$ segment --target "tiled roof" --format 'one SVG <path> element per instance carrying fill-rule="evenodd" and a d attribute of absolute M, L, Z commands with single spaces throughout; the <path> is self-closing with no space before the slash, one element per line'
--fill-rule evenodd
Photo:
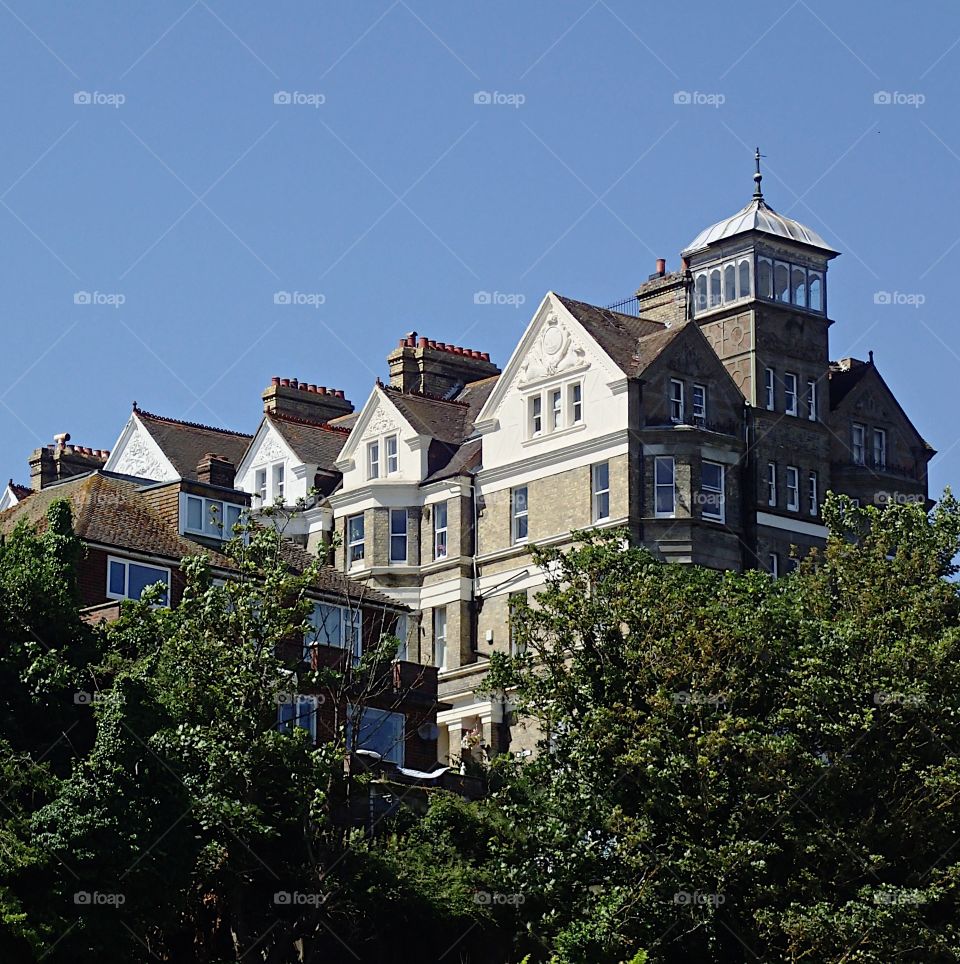
<path fill-rule="evenodd" d="M 494 375 L 473 382 L 467 383 L 456 397 L 457 401 L 465 403 L 469 406 L 468 419 L 471 426 L 496 385 L 500 375 Z"/>
<path fill-rule="evenodd" d="M 270 423 L 284 439 L 301 462 L 327 469 L 332 468 L 349 435 L 349 430 L 342 428 L 335 428 L 326 423 L 315 422 L 293 416 L 272 412 L 265 416 Z"/>
<path fill-rule="evenodd" d="M 459 444 L 470 431 L 469 417 L 470 413 L 470 406 L 464 402 L 442 399 L 438 397 L 419 393 L 403 393 L 391 386 L 383 386 L 383 390 L 418 434 L 424 435 L 441 442 Z"/>
<path fill-rule="evenodd" d="M 634 364 L 627 374 L 638 375 L 645 371 L 668 347 L 678 337 L 686 331 L 688 325 L 693 325 L 692 331 L 697 327 L 691 321 L 676 325 L 661 331 L 652 333 L 640 338 L 637 343 Z"/>
<path fill-rule="evenodd" d="M 454 453 L 446 465 L 436 470 L 420 484 L 424 485 L 459 475 L 469 473 L 480 464 L 482 452 L 482 441 L 478 438 L 463 443 Z"/>
<path fill-rule="evenodd" d="M 52 502 L 62 499 L 69 501 L 73 509 L 74 530 L 82 541 L 152 556 L 177 564 L 183 557 L 205 553 L 214 567 L 227 570 L 235 569 L 235 563 L 225 555 L 183 537 L 153 510 L 138 483 L 121 477 L 96 472 L 57 483 L 33 494 L 30 498 L 0 514 L 0 534 L 10 533 L 22 519 L 42 530 L 46 527 L 46 512 Z M 396 608 L 398 604 L 384 594 L 354 581 L 330 566 L 324 566 L 314 584 L 317 590 Z M 299 546 L 285 539 L 282 546 L 282 557 L 293 571 L 302 572 L 315 558 Z"/>
<path fill-rule="evenodd" d="M 197 480 L 197 466 L 206 454 L 211 453 L 224 456 L 235 466 L 239 465 L 251 440 L 251 435 L 189 422 L 172 419 L 135 409 L 135 413 L 141 420 L 182 479 Z"/>
<path fill-rule="evenodd" d="M 829 392 L 831 409 L 835 409 L 843 400 L 860 382 L 870 369 L 870 365 L 863 361 L 850 358 L 838 363 L 831 362 L 829 373 Z"/>
<path fill-rule="evenodd" d="M 11 479 L 9 482 L 9 487 L 13 492 L 17 499 L 17 500 L 21 502 L 33 493 L 33 489 L 29 486 L 26 486 L 16 483 Z"/>
<path fill-rule="evenodd" d="M 558 299 L 600 346 L 626 374 L 634 374 L 638 341 L 645 336 L 667 330 L 663 323 L 635 317 L 557 295 Z"/>

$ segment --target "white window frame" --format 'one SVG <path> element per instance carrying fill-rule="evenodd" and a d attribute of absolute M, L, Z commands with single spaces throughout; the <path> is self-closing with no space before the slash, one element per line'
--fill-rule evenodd
<path fill-rule="evenodd" d="M 260 500 L 261 505 L 267 504 L 268 498 L 268 470 L 266 466 L 254 469 L 255 489 L 256 493 Z"/>
<path fill-rule="evenodd" d="M 511 544 L 525 544 L 529 538 L 529 486 L 516 486 L 510 490 L 511 534 Z M 517 510 L 518 496 L 523 491 L 524 508 Z M 525 534 L 520 535 L 520 519 L 524 521 Z"/>
<path fill-rule="evenodd" d="M 853 464 L 858 465 L 866 465 L 866 426 L 860 423 L 853 423 L 851 430 L 851 452 Z"/>
<path fill-rule="evenodd" d="M 390 508 L 389 513 L 389 552 L 388 556 L 390 565 L 406 565 L 408 561 L 409 542 L 408 525 L 408 510 L 404 508 Z M 403 546 L 403 553 L 402 558 L 394 552 L 394 540 L 402 540 Z M 395 531 L 395 523 L 402 518 L 403 532 Z"/>
<path fill-rule="evenodd" d="M 817 386 L 816 380 L 808 379 L 807 384 L 807 403 L 808 407 L 807 416 L 808 420 L 813 421 L 817 421 L 818 417 L 818 409 Z"/>
<path fill-rule="evenodd" d="M 367 443 L 367 480 L 377 480 L 380 476 L 380 439 L 375 439 Z"/>
<path fill-rule="evenodd" d="M 311 737 L 311 742 L 316 743 L 317 735 L 317 718 L 319 707 L 319 702 L 316 696 L 300 694 L 284 694 L 284 700 L 278 705 L 278 717 L 277 728 L 281 733 L 290 734 L 298 728 L 307 730 Z M 284 719 L 286 706 L 293 709 L 288 718 Z M 307 726 L 301 723 L 306 718 Z"/>
<path fill-rule="evenodd" d="M 677 500 L 676 485 L 675 459 L 671 456 L 654 456 L 654 517 L 659 518 L 675 518 Z M 660 509 L 659 493 L 661 489 L 670 489 L 670 495 L 671 507 L 669 511 Z M 659 482 L 659 469 L 661 465 L 669 464 L 670 472 L 670 482 Z"/>
<path fill-rule="evenodd" d="M 441 671 L 446 670 L 448 653 L 447 646 L 447 632 L 448 620 L 447 605 L 433 607 L 432 616 L 433 641 L 432 648 L 433 664 Z"/>
<path fill-rule="evenodd" d="M 703 426 L 706 420 L 707 404 L 707 387 L 699 383 L 694 383 L 692 389 L 692 395 L 691 399 L 692 407 L 692 415 L 696 424 Z"/>
<path fill-rule="evenodd" d="M 777 463 L 770 460 L 767 464 L 767 480 L 768 497 L 767 504 L 772 507 L 776 507 L 778 503 L 777 482 Z"/>
<path fill-rule="evenodd" d="M 165 575 L 167 589 L 166 598 L 162 605 L 166 607 L 170 607 L 171 585 L 171 568 L 118 556 L 108 555 L 106 571 L 106 595 L 108 599 L 131 600 L 129 593 L 130 569 L 131 565 L 156 571 Z M 122 595 L 111 591 L 111 567 L 115 564 L 124 566 L 124 590 Z M 151 585 L 161 581 L 158 577 Z"/>
<path fill-rule="evenodd" d="M 283 461 L 271 464 L 272 495 L 274 500 L 279 499 L 282 501 L 285 497 L 285 464 Z"/>
<path fill-rule="evenodd" d="M 314 601 L 310 622 L 315 629 L 304 638 L 304 659 L 309 662 L 309 651 L 318 646 L 325 646 L 349 651 L 353 662 L 359 662 L 362 652 L 362 613 L 359 607 L 350 607 L 319 601 Z M 331 639 L 331 630 L 336 630 L 337 639 Z"/>
<path fill-rule="evenodd" d="M 670 385 L 669 401 L 670 407 L 670 419 L 674 424 L 684 422 L 684 384 L 680 379 L 670 378 Z"/>
<path fill-rule="evenodd" d="M 882 470 L 886 470 L 887 458 L 887 435 L 886 430 L 879 428 L 873 428 L 873 467 Z"/>
<path fill-rule="evenodd" d="M 582 381 L 577 381 L 570 384 L 567 391 L 569 404 L 569 413 L 568 417 L 570 426 L 582 424 L 584 420 L 583 413 L 583 385 Z"/>
<path fill-rule="evenodd" d="M 181 492 L 181 523 L 180 530 L 181 534 L 199 535 L 204 537 L 225 540 L 233 538 L 233 525 L 241 522 L 247 507 L 220 499 L 214 499 L 190 493 Z M 201 503 L 201 525 L 199 529 L 189 526 L 190 500 Z M 214 525 L 211 508 L 219 505 L 220 525 Z M 227 523 L 228 509 L 237 509 L 235 522 Z"/>
<path fill-rule="evenodd" d="M 797 416 L 798 412 L 798 377 L 795 373 L 789 372 L 784 372 L 784 387 L 785 415 Z"/>
<path fill-rule="evenodd" d="M 786 468 L 786 507 L 788 511 L 799 512 L 799 471 L 797 467 L 788 465 Z"/>
<path fill-rule="evenodd" d="M 347 547 L 347 567 L 362 566 L 365 561 L 365 518 L 363 512 L 346 517 Z M 351 523 L 358 519 L 360 520 L 360 539 L 353 538 Z M 359 548 L 359 556 L 354 552 Z"/>
<path fill-rule="evenodd" d="M 384 438 L 384 445 L 386 456 L 386 475 L 396 474 L 399 468 L 398 437 L 395 433 Z"/>
<path fill-rule="evenodd" d="M 725 465 L 709 460 L 703 460 L 703 466 L 710 465 L 719 468 L 720 478 L 719 489 L 712 487 L 708 488 L 704 481 L 703 471 L 701 471 L 701 493 L 703 497 L 701 508 L 701 517 L 709 521 L 723 523 L 725 519 Z M 718 495 L 717 509 L 713 511 L 712 504 L 707 501 L 707 495 Z"/>
<path fill-rule="evenodd" d="M 766 409 L 769 411 L 775 411 L 775 373 L 773 368 L 767 367 L 765 370 L 765 395 Z"/>
<path fill-rule="evenodd" d="M 529 397 L 527 401 L 528 414 L 527 429 L 528 438 L 538 438 L 542 436 L 543 432 L 543 404 L 542 395 L 536 394 Z"/>
<path fill-rule="evenodd" d="M 818 476 L 816 471 L 810 471 L 808 476 L 809 496 L 809 514 L 812 516 L 818 516 L 819 507 Z"/>
<path fill-rule="evenodd" d="M 435 504 L 433 508 L 433 557 L 435 561 L 447 558 L 449 549 L 448 542 L 449 508 L 446 500 Z M 439 517 L 442 509 L 442 525 Z"/>
<path fill-rule="evenodd" d="M 768 562 L 770 575 L 775 579 L 779 578 L 779 554 L 775 552 L 770 552 L 768 556 Z"/>
<path fill-rule="evenodd" d="M 409 619 L 406 613 L 398 614 L 392 635 L 400 641 L 400 645 L 395 658 L 398 661 L 409 661 Z"/>
<path fill-rule="evenodd" d="M 556 387 L 549 390 L 550 410 L 550 421 L 551 431 L 556 431 L 563 428 L 563 393 L 561 387 Z"/>
<path fill-rule="evenodd" d="M 610 494 L 610 465 L 608 461 L 595 463 L 591 468 L 592 508 L 592 518 L 594 522 L 606 521 L 611 517 Z M 599 474 L 604 469 L 606 473 L 606 485 L 603 487 Z M 606 505 L 606 512 L 603 511 L 604 500 Z"/>

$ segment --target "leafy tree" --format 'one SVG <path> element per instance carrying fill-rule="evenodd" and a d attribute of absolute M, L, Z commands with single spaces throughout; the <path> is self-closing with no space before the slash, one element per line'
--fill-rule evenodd
<path fill-rule="evenodd" d="M 496 867 L 504 889 L 525 895 L 523 913 L 544 957 L 573 962 L 620 962 L 645 948 L 651 961 L 954 961 L 960 954 L 960 763 L 960 602 L 953 561 L 960 547 L 960 508 L 949 493 L 929 516 L 917 505 L 858 509 L 847 499 L 830 497 L 824 515 L 832 531 L 826 550 L 804 561 L 796 573 L 775 582 L 761 572 L 725 573 L 659 563 L 641 548 L 625 548 L 620 534 L 586 533 L 570 552 L 539 550 L 537 560 L 550 574 L 547 588 L 518 617 L 525 655 L 497 658 L 489 686 L 513 692 L 522 712 L 536 720 L 544 735 L 539 756 L 523 767 L 505 760 L 495 802 L 510 825 Z"/>

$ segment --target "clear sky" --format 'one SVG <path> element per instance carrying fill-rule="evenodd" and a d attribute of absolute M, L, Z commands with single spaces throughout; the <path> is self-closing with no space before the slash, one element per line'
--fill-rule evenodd
<path fill-rule="evenodd" d="M 829 269 L 832 357 L 876 353 L 877 365 L 920 430 L 940 452 L 931 467 L 931 493 L 960 478 L 955 388 L 960 380 L 960 340 L 956 335 L 960 281 L 960 5 L 944 0 L 916 4 L 782 0 L 671 4 L 603 0 L 278 2 L 182 0 L 149 4 L 0 1 L 0 70 L 3 78 L 0 210 L 3 340 L 0 349 L 0 477 L 28 482 L 28 452 L 66 430 L 77 444 L 111 448 L 135 399 L 149 411 L 253 432 L 261 410 L 260 393 L 274 374 L 338 388 L 361 405 L 395 341 L 408 330 L 489 352 L 502 364 L 547 289 L 604 305 L 629 296 L 662 256 L 675 269 L 679 252 L 702 227 L 740 208 L 751 196 L 754 144 L 767 156 L 763 186 L 770 205 L 810 225 L 843 253 Z M 476 292 L 498 292 L 497 304 L 476 304 Z M 275 304 L 279 291 L 297 293 L 299 304 Z"/>

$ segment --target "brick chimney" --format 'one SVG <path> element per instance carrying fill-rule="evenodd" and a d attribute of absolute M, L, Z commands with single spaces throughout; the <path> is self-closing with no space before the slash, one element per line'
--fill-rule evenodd
<path fill-rule="evenodd" d="M 211 485 L 230 489 L 234 488 L 235 478 L 235 466 L 227 457 L 212 453 L 206 453 L 197 466 L 197 480 Z"/>
<path fill-rule="evenodd" d="M 667 273 L 665 258 L 656 259 L 656 269 L 639 288 L 636 293 L 640 317 L 669 324 L 682 323 L 686 316 L 685 263 L 680 271 Z"/>
<path fill-rule="evenodd" d="M 38 491 L 62 479 L 95 471 L 102 468 L 109 456 L 109 451 L 70 444 L 70 433 L 60 433 L 54 437 L 54 443 L 35 450 L 29 458 L 31 477 L 31 489 Z"/>
<path fill-rule="evenodd" d="M 391 385 L 406 393 L 418 391 L 440 396 L 448 395 L 456 386 L 501 373 L 500 369 L 491 361 L 488 353 L 435 341 L 412 332 L 399 341 L 398 346 L 388 356 Z"/>
<path fill-rule="evenodd" d="M 311 384 L 293 379 L 273 377 L 271 386 L 263 392 L 264 412 L 292 416 L 316 422 L 325 422 L 331 419 L 349 414 L 354 411 L 353 403 L 345 399 L 345 391 Z"/>

